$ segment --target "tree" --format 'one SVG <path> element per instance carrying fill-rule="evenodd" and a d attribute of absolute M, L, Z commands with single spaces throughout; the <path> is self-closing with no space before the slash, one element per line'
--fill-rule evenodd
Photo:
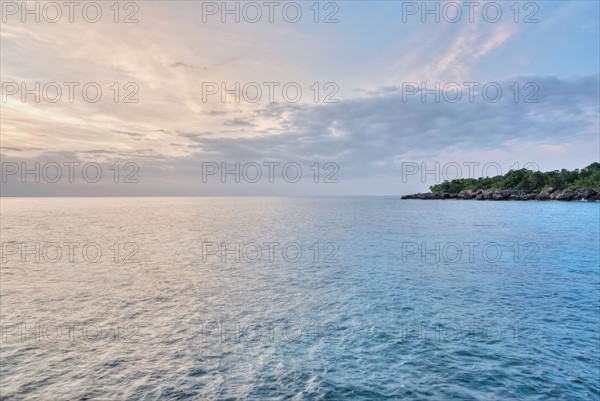
<path fill-rule="evenodd" d="M 496 190 L 513 189 L 517 189 L 529 192 L 536 192 L 548 187 L 552 187 L 557 190 L 590 187 L 600 191 L 600 163 L 595 162 L 580 170 L 578 169 L 571 171 L 565 169 L 546 172 L 533 171 L 525 169 L 515 170 L 511 170 L 506 175 L 491 177 L 481 177 L 477 179 L 458 179 L 444 182 L 430 187 L 431 192 L 440 192 L 457 193 L 463 190 L 470 190 L 491 189 Z"/>

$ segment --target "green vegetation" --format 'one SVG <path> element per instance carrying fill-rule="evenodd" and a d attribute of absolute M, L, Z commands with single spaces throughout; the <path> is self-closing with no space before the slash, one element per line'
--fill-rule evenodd
<path fill-rule="evenodd" d="M 532 171 L 527 169 L 511 170 L 506 174 L 499 176 L 474 179 L 458 179 L 447 181 L 430 187 L 431 192 L 440 192 L 457 193 L 463 190 L 477 190 L 481 189 L 498 190 L 512 189 L 524 191 L 528 193 L 534 192 L 538 192 L 547 187 L 551 187 L 557 190 L 581 188 L 586 187 L 600 190 L 600 163 L 595 162 L 580 170 L 569 171 L 565 169 L 546 172 Z"/>

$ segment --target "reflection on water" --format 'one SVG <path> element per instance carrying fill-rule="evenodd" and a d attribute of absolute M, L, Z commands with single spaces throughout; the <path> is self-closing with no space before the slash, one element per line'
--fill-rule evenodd
<path fill-rule="evenodd" d="M 55 400 L 98 399 L 402 399 L 598 399 L 599 347 L 598 204 L 528 202 L 406 201 L 391 198 L 59 198 L 53 199 L 1 199 L 3 260 L 0 280 L 2 332 L 1 399 Z"/>

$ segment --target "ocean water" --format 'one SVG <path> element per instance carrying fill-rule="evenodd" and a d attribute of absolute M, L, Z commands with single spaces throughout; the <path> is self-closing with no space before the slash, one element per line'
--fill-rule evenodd
<path fill-rule="evenodd" d="M 0 367 L 2 400 L 388 400 L 409 399 L 440 400 L 597 400 L 600 396 L 600 298 L 599 243 L 600 203 L 436 201 L 405 201 L 390 197 L 306 198 L 156 198 L 2 198 L 1 203 L 2 266 L 0 272 L 2 338 Z"/>

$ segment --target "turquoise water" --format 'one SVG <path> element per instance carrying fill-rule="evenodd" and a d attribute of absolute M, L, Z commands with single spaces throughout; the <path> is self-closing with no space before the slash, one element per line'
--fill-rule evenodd
<path fill-rule="evenodd" d="M 6 400 L 237 399 L 280 400 L 479 399 L 592 400 L 600 398 L 600 298 L 599 243 L 600 203 L 436 201 L 402 201 L 396 198 L 238 198 L 90 198 L 2 199 L 1 340 L 1 399 Z"/>

